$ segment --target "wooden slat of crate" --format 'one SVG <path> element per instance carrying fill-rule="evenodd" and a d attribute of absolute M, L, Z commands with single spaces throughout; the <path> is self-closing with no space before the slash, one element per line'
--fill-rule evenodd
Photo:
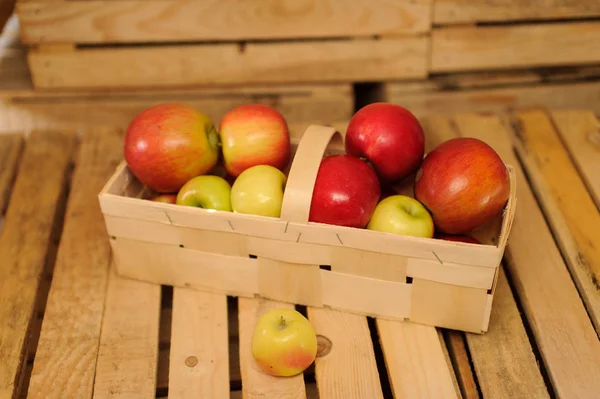
<path fill-rule="evenodd" d="M 431 43 L 431 58 L 430 71 L 436 73 L 442 72 L 529 67 L 572 65 L 600 62 L 600 22 L 588 22 L 509 26 L 465 27 L 451 27 L 432 30 Z"/>
<path fill-rule="evenodd" d="M 517 189 L 518 205 L 506 253 L 507 269 L 520 302 L 553 387 L 557 395 L 567 397 L 585 397 L 600 390 L 600 343 L 559 250 L 556 245 L 532 190 L 526 182 L 525 173 L 512 149 L 510 135 L 495 115 L 464 115 L 455 117 L 456 125 L 463 136 L 477 137 L 492 145 L 505 162 L 515 165 L 518 179 Z"/>
<path fill-rule="evenodd" d="M 0 216 L 3 216 L 9 201 L 12 186 L 15 176 L 19 159 L 23 145 L 23 137 L 21 134 L 13 133 L 0 137 Z"/>
<path fill-rule="evenodd" d="M 88 397 L 92 394 L 102 322 L 111 252 L 96 195 L 114 170 L 116 162 L 121 158 L 122 135 L 116 130 L 100 130 L 95 133 L 89 132 L 83 137 L 74 173 L 65 222 L 51 286 L 29 388 L 28 398 L 41 398 Z"/>
<path fill-rule="evenodd" d="M 429 30 L 432 0 L 402 1 L 370 0 L 327 0 L 323 1 L 303 0 L 290 3 L 273 0 L 256 0 L 247 2 L 232 0 L 189 1 L 185 0 L 129 0 L 116 2 L 107 0 L 69 1 L 44 1 L 26 0 L 18 3 L 17 10 L 23 29 L 23 38 L 26 43 L 72 42 L 77 43 L 111 43 L 207 41 L 228 40 L 289 39 L 408 34 L 424 32 Z"/>
<path fill-rule="evenodd" d="M 595 200 L 596 204 L 600 207 L 600 163 L 598 160 L 600 153 L 600 124 L 594 113 L 586 110 L 580 110 L 556 111 L 552 112 L 553 120 L 564 143 L 568 149 L 576 166 L 590 193 Z"/>
<path fill-rule="evenodd" d="M 170 339 L 169 376 L 168 387 L 171 398 L 184 398 L 203 397 L 226 398 L 230 389 L 229 345 L 227 300 L 224 295 L 206 293 L 183 288 L 174 288 L 173 293 L 173 315 Z"/>
<path fill-rule="evenodd" d="M 597 1 L 579 0 L 553 0 L 535 1 L 505 0 L 434 0 L 433 5 L 433 24 L 446 24 L 476 22 L 487 22 L 525 20 L 536 20 L 600 17 L 600 5 Z"/>
<path fill-rule="evenodd" d="M 517 148 L 522 161 L 527 167 L 530 183 L 538 195 L 539 201 L 547 215 L 552 229 L 571 272 L 598 332 L 600 333 L 600 213 L 595 202 L 589 193 L 571 158 L 580 155 L 575 152 L 569 154 L 549 116 L 541 110 L 520 111 L 514 116 L 518 129 L 519 144 Z M 600 163 L 600 155 L 596 149 L 596 163 Z M 594 133 L 596 128 L 588 133 Z"/>
<path fill-rule="evenodd" d="M 64 50 L 30 50 L 29 60 L 34 86 L 42 89 L 105 88 L 116 88 L 180 86 L 200 85 L 205 86 L 231 86 L 243 84 L 274 84 L 340 82 L 364 81 L 423 77 L 427 75 L 428 39 L 424 37 L 419 38 L 334 40 L 309 42 L 251 43 L 242 47 L 236 44 L 189 45 L 82 49 Z"/>
<path fill-rule="evenodd" d="M 513 109 L 542 106 L 554 109 L 588 109 L 600 113 L 600 82 L 590 81 L 591 82 L 567 83 L 555 83 L 535 85 L 525 85 L 521 86 L 440 91 L 407 91 L 407 85 L 400 83 L 387 83 L 383 85 L 380 99 L 405 106 L 417 115 L 422 116 L 436 114 L 450 115 L 455 113 L 476 112 L 505 112 Z"/>
<path fill-rule="evenodd" d="M 74 134 L 58 132 L 40 133 L 36 132 L 28 139 L 19 168 L 19 173 L 16 179 L 0 237 L 0 258 L 2 262 L 0 269 L 0 318 L 3 322 L 0 333 L 0 397 L 12 397 L 21 387 L 24 363 L 27 354 L 32 323 L 35 313 L 36 302 L 44 298 L 37 298 L 42 277 L 53 260 L 49 252 L 53 242 L 58 239 L 59 225 L 65 194 L 65 188 L 74 142 Z M 14 154 L 7 154 L 7 169 L 6 174 L 10 177 L 15 158 Z M 10 142 L 9 149 L 18 155 L 20 146 Z"/>

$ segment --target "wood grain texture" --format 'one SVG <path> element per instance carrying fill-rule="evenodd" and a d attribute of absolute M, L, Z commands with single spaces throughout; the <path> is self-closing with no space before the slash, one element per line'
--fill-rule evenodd
<path fill-rule="evenodd" d="M 104 308 L 111 251 L 97 196 L 107 180 L 111 176 L 122 156 L 122 133 L 114 130 L 87 131 L 83 138 L 79 153 L 77 166 L 72 181 L 72 186 L 60 245 L 42 327 L 28 394 L 30 398 L 40 398 L 91 397 Z"/>
<path fill-rule="evenodd" d="M 510 399 L 524 397 L 540 399 L 550 397 L 539 368 L 517 307 L 503 269 L 501 269 L 491 311 L 490 328 L 486 334 L 481 335 L 466 333 L 466 339 L 483 398 L 501 398 Z"/>
<path fill-rule="evenodd" d="M 451 358 L 453 362 L 454 370 L 456 374 L 463 398 L 470 399 L 480 398 L 480 394 L 476 383 L 474 371 L 471 366 L 467 346 L 465 342 L 465 333 L 454 330 L 445 330 L 444 333 L 446 340 L 446 344 Z"/>
<path fill-rule="evenodd" d="M 600 61 L 600 22 L 573 23 L 487 27 L 455 27 L 432 30 L 431 72 L 445 72 L 490 69 L 508 69 L 512 68 L 569 65 L 591 63 Z"/>
<path fill-rule="evenodd" d="M 155 42 L 166 42 L 235 40 L 321 38 L 422 33 L 430 28 L 431 0 L 404 1 L 368 0 L 301 0 L 293 2 L 283 2 L 276 0 L 256 0 L 248 2 L 229 0 L 188 1 L 184 0 L 127 0 L 115 2 L 108 0 L 93 0 L 56 3 L 52 1 L 26 1 L 18 3 L 17 10 L 23 29 L 23 36 L 26 43 L 74 42 L 78 43 Z"/>
<path fill-rule="evenodd" d="M 26 359 L 33 319 L 40 285 L 40 280 L 47 266 L 47 255 L 52 242 L 57 239 L 56 220 L 61 217 L 60 212 L 65 199 L 66 185 L 74 143 L 74 137 L 71 133 L 53 132 L 35 132 L 27 141 L 6 214 L 0 239 L 0 258 L 2 262 L 0 269 L 0 319 L 2 323 L 0 333 L 0 397 L 12 398 L 17 396 L 22 380 L 23 363 Z"/>
<path fill-rule="evenodd" d="M 517 177 L 517 193 L 518 203 L 515 217 L 505 255 L 507 269 L 510 273 L 516 295 L 521 303 L 555 392 L 559 397 L 586 398 L 593 392 L 600 390 L 600 342 L 554 240 L 518 160 L 513 151 L 509 134 L 495 115 L 465 115 L 456 119 L 461 135 L 480 138 L 492 146 L 506 162 L 514 166 Z"/>
<path fill-rule="evenodd" d="M 559 19 L 595 17 L 600 16 L 600 3 L 595 1 L 577 0 L 540 0 L 531 2 L 510 0 L 434 0 L 433 22 L 437 24 L 444 24 L 478 22 Z"/>
<path fill-rule="evenodd" d="M 242 380 L 243 399 L 269 398 L 274 397 L 284 399 L 306 399 L 306 391 L 302 373 L 292 377 L 282 378 L 271 376 L 260 370 L 251 353 L 251 340 L 253 331 L 257 321 L 266 311 L 276 308 L 293 308 L 293 305 L 263 299 L 245 298 L 238 298 L 238 304 L 240 359 L 240 365 Z"/>
<path fill-rule="evenodd" d="M 235 44 L 209 45 L 187 45 L 163 47 L 151 47 L 88 49 L 73 51 L 33 51 L 28 54 L 34 86 L 38 88 L 117 88 L 183 86 L 197 85 L 206 86 L 227 86 L 245 84 L 281 84 L 365 81 L 422 77 L 426 76 L 427 37 L 373 40 L 365 39 L 315 42 L 269 43 L 249 44 L 242 48 Z"/>
<path fill-rule="evenodd" d="M 104 315 L 102 322 L 102 333 L 100 339 L 94 383 L 94 398 L 121 398 L 125 399 L 133 397 L 153 399 L 156 395 L 156 385 L 161 287 L 158 285 L 121 278 L 116 275 L 116 267 L 112 266 L 109 276 Z"/>
<path fill-rule="evenodd" d="M 461 395 L 456 391 L 453 381 L 453 372 L 446 361 L 443 348 L 435 328 L 416 324 L 391 321 L 378 319 L 376 323 L 394 397 L 401 398 L 407 397 L 457 398 Z"/>
<path fill-rule="evenodd" d="M 416 116 L 423 117 L 429 115 L 441 115 L 450 116 L 457 113 L 480 112 L 506 112 L 513 109 L 544 106 L 555 110 L 588 109 L 593 112 L 600 113 L 600 82 L 591 81 L 576 83 L 560 83 L 507 87 L 487 88 L 453 91 L 455 90 L 439 91 L 417 91 L 407 92 L 406 84 L 398 83 L 388 83 L 384 84 L 380 99 L 402 105 L 410 109 Z"/>
<path fill-rule="evenodd" d="M 20 134 L 8 134 L 0 137 L 0 216 L 3 216 L 9 201 L 11 189 L 14 181 L 17 168 L 23 146 L 23 136 Z"/>
<path fill-rule="evenodd" d="M 569 110 L 565 111 L 556 111 L 552 112 L 552 118 L 556 126 L 564 144 L 570 153 L 571 157 L 587 187 L 590 194 L 594 199 L 597 205 L 600 207 L 600 123 L 592 111 L 584 110 Z"/>
<path fill-rule="evenodd" d="M 518 128 L 517 136 L 520 144 L 517 148 L 521 157 L 527 168 L 530 181 L 548 218 L 548 220 L 573 276 L 598 332 L 600 333 L 600 250 L 600 213 L 570 157 L 548 114 L 542 110 L 519 111 L 515 115 Z M 600 160 L 597 156 L 596 163 Z"/>
<path fill-rule="evenodd" d="M 317 334 L 323 336 L 331 341 L 331 352 L 315 360 L 315 367 L 316 379 L 321 399 L 337 398 L 341 399 L 364 398 L 383 398 L 383 394 L 368 325 L 367 318 L 330 309 L 308 307 L 308 317 Z"/>
<path fill-rule="evenodd" d="M 169 398 L 174 399 L 199 398 L 226 398 L 230 390 L 229 379 L 229 342 L 227 312 L 227 296 L 207 293 L 187 289 L 175 288 L 173 292 L 173 315 L 170 352 L 169 381 Z"/>

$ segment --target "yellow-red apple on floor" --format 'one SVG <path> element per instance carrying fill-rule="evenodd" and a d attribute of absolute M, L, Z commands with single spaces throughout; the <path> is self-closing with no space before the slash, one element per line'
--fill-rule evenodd
<path fill-rule="evenodd" d="M 290 159 L 291 147 L 288 127 L 285 119 L 277 110 L 269 106 L 260 104 L 246 104 L 234 108 L 227 112 L 220 121 L 219 132 L 225 169 L 231 176 L 236 177 L 248 168 L 259 164 L 272 166 L 282 170 L 288 165 Z"/>
<path fill-rule="evenodd" d="M 180 205 L 196 207 L 207 209 L 226 211 L 232 211 L 230 197 L 231 187 L 227 181 L 221 177 L 213 175 L 201 175 L 191 179 L 184 184 L 177 196 L 177 204 Z"/>
<path fill-rule="evenodd" d="M 317 351 L 317 338 L 314 328 L 306 317 L 296 310 L 287 308 L 276 308 L 268 311 L 259 318 L 254 328 L 251 343 L 252 356 L 262 371 L 273 376 L 287 377 L 299 374 L 312 364 L 315 359 Z"/>
<path fill-rule="evenodd" d="M 432 217 L 421 203 L 415 199 L 411 197 L 403 195 L 392 195 L 382 200 L 378 203 L 366 229 L 397 234 L 429 238 L 432 238 L 434 234 L 434 225 Z"/>
<path fill-rule="evenodd" d="M 240 213 L 274 217 L 280 216 L 285 186 L 287 179 L 286 175 L 278 169 L 269 165 L 256 165 L 245 170 L 236 178 L 232 186 L 231 195 L 231 205 L 234 212 Z"/>

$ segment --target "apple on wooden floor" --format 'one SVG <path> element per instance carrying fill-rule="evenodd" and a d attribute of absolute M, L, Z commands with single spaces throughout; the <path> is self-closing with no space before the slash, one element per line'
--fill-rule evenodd
<path fill-rule="evenodd" d="M 231 202 L 232 210 L 237 213 L 250 214 L 274 217 L 280 217 L 284 192 L 287 179 L 286 175 L 280 170 L 270 165 L 256 165 L 244 170 L 234 181 L 231 191 Z"/>
<path fill-rule="evenodd" d="M 434 224 L 431 216 L 422 204 L 414 198 L 403 195 L 392 195 L 379 202 L 368 224 L 367 229 L 377 231 L 405 235 L 430 238 L 434 236 Z"/>
<path fill-rule="evenodd" d="M 180 205 L 225 211 L 232 211 L 231 202 L 231 186 L 224 178 L 213 175 L 201 175 L 193 178 L 184 184 L 178 193 L 176 203 Z"/>
<path fill-rule="evenodd" d="M 127 128 L 124 143 L 124 157 L 131 172 L 137 177 L 140 182 L 159 193 L 175 193 L 191 178 L 208 172 L 217 164 L 220 150 L 218 144 L 219 136 L 210 118 L 203 113 L 185 104 L 171 103 L 166 103 L 150 107 L 142 111 L 135 116 Z"/>
<path fill-rule="evenodd" d="M 257 322 L 254 328 L 251 340 L 251 347 L 252 355 L 262 371 L 270 375 L 284 377 L 294 376 L 302 372 L 312 364 L 316 357 L 317 351 L 317 339 L 315 330 L 307 318 L 295 309 L 283 308 L 275 308 L 264 313 Z"/>

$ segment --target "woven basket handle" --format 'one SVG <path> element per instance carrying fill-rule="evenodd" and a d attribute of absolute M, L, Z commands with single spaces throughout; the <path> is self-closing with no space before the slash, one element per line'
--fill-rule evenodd
<path fill-rule="evenodd" d="M 342 135 L 335 128 L 316 125 L 310 125 L 306 130 L 299 143 L 289 173 L 283 199 L 280 219 L 296 223 L 304 224 L 308 223 L 313 190 L 321 161 L 329 144 L 336 134 Z"/>

